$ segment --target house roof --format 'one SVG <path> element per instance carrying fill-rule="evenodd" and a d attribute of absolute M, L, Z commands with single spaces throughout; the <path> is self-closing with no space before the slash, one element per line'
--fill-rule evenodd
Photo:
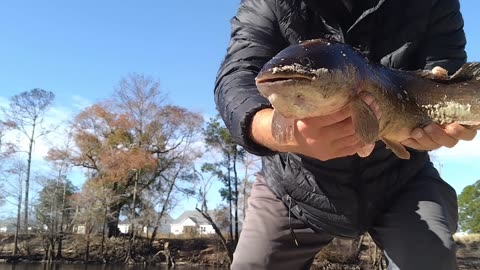
<path fill-rule="evenodd" d="M 188 218 L 192 219 L 193 221 L 199 225 L 206 225 L 210 224 L 202 215 L 201 213 L 196 210 L 188 210 L 186 211 L 185 211 L 176 219 L 172 221 L 172 224 L 179 224 Z M 213 211 L 208 211 L 208 212 L 214 219 L 213 215 Z"/>
<path fill-rule="evenodd" d="M 164 213 L 160 221 L 160 224 L 171 224 L 174 219 L 168 213 Z M 129 225 L 131 223 L 128 219 L 124 218 L 124 219 L 119 220 L 119 225 Z"/>

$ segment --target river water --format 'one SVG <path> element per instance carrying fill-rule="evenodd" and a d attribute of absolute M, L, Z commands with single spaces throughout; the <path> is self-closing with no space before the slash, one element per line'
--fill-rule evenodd
<path fill-rule="evenodd" d="M 40 263 L 24 263 L 14 264 L 0 263 L 0 270 L 151 270 L 168 269 L 166 266 L 162 266 L 158 265 L 154 266 L 128 265 L 92 265 L 70 264 L 55 264 L 51 265 Z M 186 266 L 180 265 L 169 269 L 181 270 L 199 270 L 201 269 L 212 270 L 227 269 L 225 268 L 206 267 L 200 266 Z"/>

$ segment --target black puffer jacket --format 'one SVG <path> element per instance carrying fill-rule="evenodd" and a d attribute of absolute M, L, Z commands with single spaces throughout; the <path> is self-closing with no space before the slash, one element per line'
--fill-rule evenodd
<path fill-rule="evenodd" d="M 436 174 L 426 153 L 410 150 L 412 158 L 406 161 L 397 158 L 379 142 L 371 156 L 363 159 L 353 156 L 323 162 L 306 157 L 289 153 L 277 153 L 254 143 L 249 136 L 249 126 L 253 116 L 257 111 L 270 106 L 268 100 L 260 96 L 253 80 L 265 62 L 285 47 L 300 41 L 320 37 L 326 37 L 350 44 L 360 49 L 372 60 L 393 68 L 413 70 L 441 66 L 452 72 L 459 68 L 466 60 L 463 23 L 458 0 L 307 0 L 242 0 L 237 14 L 232 20 L 232 34 L 228 51 L 219 71 L 215 87 L 215 99 L 218 109 L 235 141 L 252 153 L 263 156 L 263 172 L 275 193 L 289 205 L 296 216 L 316 229 L 324 229 L 337 236 L 354 237 L 363 233 L 374 220 L 377 213 L 387 207 L 389 199 L 408 181 L 418 174 Z"/>

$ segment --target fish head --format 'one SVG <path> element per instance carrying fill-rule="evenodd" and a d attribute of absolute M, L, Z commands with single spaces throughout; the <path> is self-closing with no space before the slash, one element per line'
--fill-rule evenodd
<path fill-rule="evenodd" d="M 286 117 L 299 119 L 304 118 L 329 114 L 339 110 L 345 106 L 355 93 L 355 88 L 358 83 L 358 70 L 355 65 L 355 61 L 359 61 L 359 55 L 346 45 L 339 43 L 332 43 L 322 40 L 313 40 L 290 46 L 280 52 L 268 62 L 264 66 L 256 78 L 256 84 L 259 92 L 269 100 L 273 107 Z"/>

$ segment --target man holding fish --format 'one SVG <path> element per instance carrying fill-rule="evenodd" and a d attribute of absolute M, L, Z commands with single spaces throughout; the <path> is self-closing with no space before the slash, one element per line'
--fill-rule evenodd
<path fill-rule="evenodd" d="M 269 99 L 261 95 L 255 82 L 259 72 L 268 61 L 288 46 L 306 40 L 321 38 L 354 46 L 372 63 L 378 63 L 389 68 L 407 70 L 435 70 L 430 77 L 439 79 L 458 70 L 466 61 L 465 38 L 458 0 L 415 1 L 411 0 L 243 0 L 232 22 L 231 42 L 217 77 L 215 89 L 215 100 L 219 111 L 231 133 L 233 139 L 251 153 L 262 156 L 262 168 L 252 189 L 248 210 L 231 269 L 309 269 L 315 254 L 335 237 L 354 238 L 368 232 L 387 257 L 390 269 L 456 269 L 455 246 L 452 236 L 457 228 L 458 214 L 456 193 L 440 176 L 429 160 L 428 151 L 444 146 L 452 147 L 460 140 L 472 140 L 477 132 L 457 123 L 441 126 L 434 123 L 409 129 L 407 135 L 399 144 L 378 140 L 374 143 L 365 143 L 370 131 L 379 128 L 371 122 L 381 123 L 390 117 L 403 117 L 381 109 L 386 103 L 364 89 L 369 86 L 352 79 L 360 101 L 356 105 L 333 102 L 327 104 L 330 113 L 318 116 L 295 119 L 276 114 Z M 311 58 L 301 58 L 294 64 L 277 67 L 275 71 L 290 68 L 300 77 L 306 75 L 303 68 L 312 66 Z M 308 107 L 308 92 L 301 92 L 291 103 L 282 106 Z M 319 72 L 316 79 L 330 89 L 341 88 L 349 84 L 349 75 L 342 84 L 327 82 Z M 333 59 L 333 65 L 351 56 L 341 50 L 336 58 L 328 56 L 312 59 L 320 62 Z M 303 87 L 297 80 L 284 80 L 293 89 Z M 336 75 L 329 69 L 317 69 L 331 77 Z M 262 82 L 275 86 L 276 77 Z M 276 136 L 283 130 L 290 130 L 286 135 Z"/>

